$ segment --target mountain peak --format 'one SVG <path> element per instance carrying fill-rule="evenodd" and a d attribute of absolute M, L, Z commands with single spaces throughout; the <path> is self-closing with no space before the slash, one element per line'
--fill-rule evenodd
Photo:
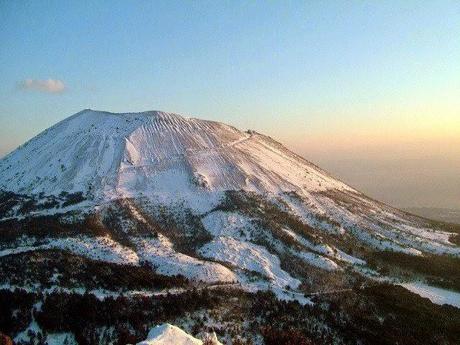
<path fill-rule="evenodd" d="M 243 132 L 231 126 L 216 122 L 184 117 L 180 115 L 161 111 L 149 111 L 137 113 L 115 113 L 85 109 L 41 133 L 0 161 L 0 188 L 19 193 L 37 193 L 58 194 L 62 192 L 82 191 L 96 199 L 110 199 L 122 196 L 137 196 L 141 193 L 149 195 L 193 194 L 197 191 L 247 190 L 259 193 L 287 191 L 309 192 L 314 190 L 349 189 L 346 185 L 336 180 L 270 138 L 253 132 Z"/>
<path fill-rule="evenodd" d="M 98 110 L 89 108 L 85 109 L 84 109 L 74 115 L 85 113 L 90 113 L 102 115 L 125 116 L 147 116 L 166 117 L 170 117 L 187 118 L 179 114 L 158 110 L 150 110 L 135 112 L 114 112 L 102 110 Z"/>
<path fill-rule="evenodd" d="M 69 121 L 75 118 L 85 118 L 84 122 L 85 121 L 91 122 L 91 117 L 98 118 L 115 118 L 129 120 L 137 119 L 138 120 L 142 120 L 154 119 L 158 121 L 186 121 L 190 119 L 189 117 L 186 117 L 179 114 L 163 111 L 157 110 L 152 110 L 137 112 L 113 112 L 101 110 L 96 110 L 87 108 L 89 109 L 84 109 L 77 113 L 63 120 L 62 122 Z"/>

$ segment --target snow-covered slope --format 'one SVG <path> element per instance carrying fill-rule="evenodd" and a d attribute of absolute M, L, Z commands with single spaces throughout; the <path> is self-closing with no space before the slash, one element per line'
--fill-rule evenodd
<path fill-rule="evenodd" d="M 40 250 L 63 250 L 89 259 L 134 266 L 149 265 L 160 275 L 183 275 L 191 280 L 212 283 L 273 286 L 280 293 L 288 289 L 285 299 L 293 295 L 293 290 L 314 280 L 304 272 L 317 270 L 332 275 L 345 274 L 350 267 L 357 271 L 364 270 L 371 253 L 387 250 L 418 256 L 433 254 L 460 255 L 460 247 L 455 244 L 454 234 L 435 223 L 400 211 L 373 200 L 334 178 L 313 164 L 293 153 L 271 138 L 252 131 L 244 132 L 225 124 L 156 111 L 120 114 L 88 110 L 83 110 L 48 129 L 0 160 L 0 224 L 8 235 L 3 242 L 0 238 L 0 258 Z"/>
<path fill-rule="evenodd" d="M 180 328 L 168 323 L 156 326 L 150 330 L 148 334 L 147 339 L 141 342 L 137 343 L 137 345 L 202 345 L 203 341 L 192 336 L 187 333 Z M 217 338 L 216 334 L 214 332 L 210 334 L 205 334 L 206 344 L 217 345 L 223 345 Z"/>
<path fill-rule="evenodd" d="M 137 345 L 173 345 L 171 344 L 180 345 L 201 345 L 204 343 L 202 341 L 188 334 L 181 329 L 173 325 L 167 323 L 155 327 L 150 330 L 146 340 L 138 343 Z"/>
<path fill-rule="evenodd" d="M 460 293 L 428 285 L 421 282 L 413 282 L 409 283 L 404 283 L 400 285 L 405 288 L 423 297 L 430 299 L 433 303 L 441 305 L 445 304 L 454 306 L 460 309 Z"/>
<path fill-rule="evenodd" d="M 194 193 L 198 190 L 245 190 L 263 193 L 295 190 L 320 191 L 331 189 L 350 190 L 346 185 L 333 179 L 316 167 L 286 149 L 268 137 L 253 132 L 247 133 L 221 123 L 187 118 L 174 114 L 155 111 L 140 113 L 117 114 L 90 110 L 84 110 L 64 120 L 40 134 L 8 155 L 0 161 L 0 188 L 22 194 L 36 193 L 57 194 L 61 192 L 85 191 L 97 199 L 106 199 L 144 194 L 170 197 L 175 194 Z"/>

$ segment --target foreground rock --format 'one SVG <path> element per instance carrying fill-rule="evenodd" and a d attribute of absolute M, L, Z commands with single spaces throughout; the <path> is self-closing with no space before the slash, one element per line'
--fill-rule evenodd
<path fill-rule="evenodd" d="M 188 334 L 180 328 L 175 326 L 168 323 L 164 323 L 166 324 L 159 325 L 155 327 L 150 330 L 146 340 L 138 343 L 137 345 L 172 345 L 170 344 L 179 345 L 204 345 L 203 341 L 192 336 Z M 222 345 L 218 340 L 214 332 L 213 334 L 205 336 L 205 344 Z"/>

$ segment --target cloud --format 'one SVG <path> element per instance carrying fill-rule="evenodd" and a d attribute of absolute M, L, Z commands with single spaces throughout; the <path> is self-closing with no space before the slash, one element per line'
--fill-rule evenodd
<path fill-rule="evenodd" d="M 22 90 L 35 91 L 50 93 L 56 94 L 64 92 L 66 89 L 66 85 L 61 80 L 53 79 L 42 80 L 32 79 L 27 79 L 20 83 L 20 87 Z"/>

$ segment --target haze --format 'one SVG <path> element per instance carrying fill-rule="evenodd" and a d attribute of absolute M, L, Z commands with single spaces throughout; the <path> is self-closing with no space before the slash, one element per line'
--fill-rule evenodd
<path fill-rule="evenodd" d="M 251 128 L 272 136 L 297 152 L 370 196 L 397 206 L 415 206 L 460 208 L 460 3 L 455 1 L 409 2 L 276 2 L 98 2 L 50 3 L 1 1 L 0 6 L 0 157 L 49 126 L 84 108 L 123 112 L 157 109 L 229 123 L 243 129 Z"/>

